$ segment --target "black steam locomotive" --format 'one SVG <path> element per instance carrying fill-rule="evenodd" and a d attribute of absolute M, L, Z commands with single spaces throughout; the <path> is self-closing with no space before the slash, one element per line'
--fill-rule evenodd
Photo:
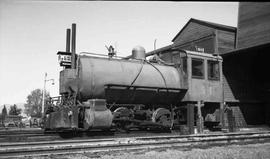
<path fill-rule="evenodd" d="M 222 57 L 204 53 L 188 51 L 170 48 L 148 58 L 143 47 L 139 46 L 135 47 L 130 58 L 120 58 L 116 56 L 112 47 L 108 48 L 109 51 L 108 56 L 90 53 L 75 54 L 75 24 L 73 24 L 72 33 L 72 51 L 69 50 L 70 30 L 67 30 L 67 50 L 64 52 L 58 52 L 60 63 L 64 68 L 60 73 L 60 96 L 51 100 L 47 107 L 45 118 L 45 130 L 90 130 L 94 129 L 107 130 L 113 127 L 126 130 L 137 129 L 149 129 L 153 128 L 172 129 L 176 128 L 182 125 L 188 125 L 192 127 L 196 118 L 195 114 L 199 114 L 199 118 L 203 118 L 208 112 L 201 112 L 200 106 L 204 105 L 205 106 L 216 108 L 210 111 L 214 117 L 211 121 L 216 122 L 220 122 L 220 105 L 223 101 L 222 70 Z"/>

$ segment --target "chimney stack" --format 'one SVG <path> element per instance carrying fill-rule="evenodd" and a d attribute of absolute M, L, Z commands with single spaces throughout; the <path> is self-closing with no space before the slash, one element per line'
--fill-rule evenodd
<path fill-rule="evenodd" d="M 76 24 L 74 23 L 72 23 L 72 37 L 71 52 L 72 52 L 71 57 L 71 61 L 72 59 L 71 64 L 71 68 L 74 69 L 75 69 L 75 59 L 76 45 Z"/>
<path fill-rule="evenodd" d="M 67 29 L 66 32 L 66 52 L 70 52 L 70 37 L 71 29 Z"/>

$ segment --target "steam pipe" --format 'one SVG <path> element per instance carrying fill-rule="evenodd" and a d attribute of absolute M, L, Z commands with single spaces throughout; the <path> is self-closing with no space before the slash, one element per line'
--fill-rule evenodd
<path fill-rule="evenodd" d="M 75 69 L 75 59 L 76 45 L 76 25 L 74 22 L 72 25 L 72 40 L 71 51 L 72 49 L 71 53 L 72 51 L 71 64 L 71 68 L 74 69 Z"/>

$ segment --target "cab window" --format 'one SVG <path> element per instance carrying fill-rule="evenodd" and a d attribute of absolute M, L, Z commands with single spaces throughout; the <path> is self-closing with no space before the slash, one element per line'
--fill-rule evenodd
<path fill-rule="evenodd" d="M 208 60 L 207 64 L 208 66 L 208 79 L 213 80 L 219 80 L 220 78 L 219 63 L 220 62 L 216 61 Z"/>
<path fill-rule="evenodd" d="M 202 59 L 192 58 L 192 63 L 191 61 L 192 65 L 192 78 L 198 78 L 203 79 L 204 77 L 204 60 Z"/>

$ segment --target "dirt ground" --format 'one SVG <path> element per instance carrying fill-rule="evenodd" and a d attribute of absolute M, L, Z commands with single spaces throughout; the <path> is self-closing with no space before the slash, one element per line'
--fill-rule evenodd
<path fill-rule="evenodd" d="M 78 159 L 270 159 L 270 143 L 259 143 L 261 144 L 238 145 L 221 146 L 208 148 L 180 149 L 175 148 L 158 150 L 151 150 L 131 151 L 121 152 L 99 153 L 95 154 L 91 153 L 78 154 L 68 155 L 61 155 L 38 158 L 39 159 Z"/>

